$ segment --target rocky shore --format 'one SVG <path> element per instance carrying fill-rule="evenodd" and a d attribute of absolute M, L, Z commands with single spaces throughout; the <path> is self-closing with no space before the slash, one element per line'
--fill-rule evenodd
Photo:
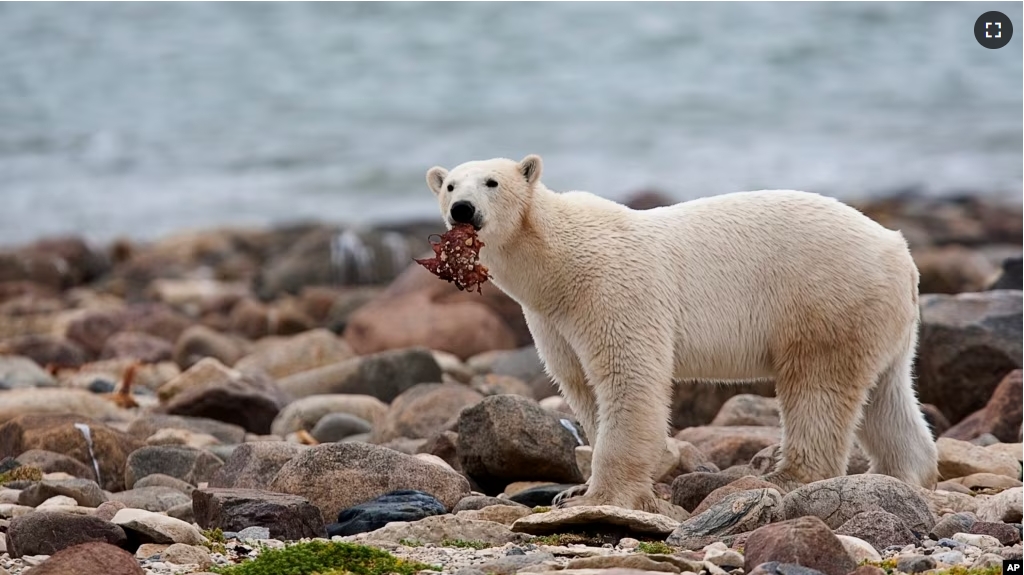
<path fill-rule="evenodd" d="M 868 473 L 866 457 L 857 449 L 846 475 L 785 492 L 757 478 L 774 467 L 782 434 L 772 386 L 752 382 L 728 387 L 678 382 L 656 490 L 666 503 L 664 515 L 603 507 L 550 509 L 554 494 L 589 477 L 591 451 L 585 435 L 543 370 L 517 305 L 488 284 L 480 294 L 460 292 L 409 262 L 430 252 L 426 237 L 441 230 L 437 221 L 368 230 L 311 224 L 265 230 L 221 229 L 181 234 L 148 245 L 124 241 L 98 247 L 68 236 L 0 250 L 0 532 L 0 574 L 85 575 L 224 573 L 229 575 L 440 572 L 468 575 L 542 572 L 827 575 L 902 573 L 998 573 L 1004 559 L 1021 559 L 1022 483 L 1022 211 L 970 198 L 938 200 L 904 196 L 857 206 L 874 219 L 905 234 L 921 271 L 921 336 L 916 368 L 918 393 L 939 448 L 941 483 L 932 491 Z M 638 209 L 665 202 L 656 193 L 633 198 Z"/>

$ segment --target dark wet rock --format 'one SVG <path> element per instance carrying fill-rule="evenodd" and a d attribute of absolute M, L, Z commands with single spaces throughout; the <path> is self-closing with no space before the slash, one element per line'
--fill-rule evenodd
<path fill-rule="evenodd" d="M 193 485 L 210 480 L 223 463 L 220 459 L 204 450 L 182 446 L 161 445 L 143 447 L 131 453 L 127 460 L 125 475 L 125 485 L 131 489 L 140 478 L 157 473 L 177 478 Z"/>
<path fill-rule="evenodd" d="M 945 431 L 941 436 L 967 441 L 975 439 L 985 434 L 992 434 L 998 441 L 1009 443 L 1018 441 L 1021 428 L 1021 422 L 1024 417 L 1024 407 L 1020 400 L 1024 392 L 1024 385 L 1022 385 L 1022 370 L 1017 369 L 1006 375 L 999 383 L 985 407 L 971 414 L 954 426 Z"/>
<path fill-rule="evenodd" d="M 84 543 L 98 541 L 122 546 L 126 541 L 126 534 L 121 528 L 107 521 L 93 516 L 49 511 L 37 511 L 12 519 L 7 531 L 7 549 L 12 557 L 17 558 L 26 555 L 51 555 L 63 549 Z"/>
<path fill-rule="evenodd" d="M 802 517 L 796 519 L 764 526 L 757 529 L 748 537 L 744 548 L 745 570 L 749 572 L 762 563 L 773 562 L 798 564 L 821 572 L 827 575 L 845 575 L 854 570 L 857 566 L 847 553 L 842 544 L 823 521 L 815 517 Z"/>
<path fill-rule="evenodd" d="M 204 529 L 220 528 L 225 531 L 239 531 L 255 526 L 268 528 L 271 537 L 282 540 L 292 540 L 325 536 L 324 519 L 320 510 L 303 497 L 250 489 L 224 489 L 208 488 L 194 490 L 193 495 L 193 506 L 196 522 Z"/>
<path fill-rule="evenodd" d="M 327 526 L 328 537 L 352 535 L 376 530 L 391 522 L 398 521 L 413 522 L 429 516 L 448 513 L 443 504 L 431 495 L 416 490 L 400 490 L 383 495 L 371 501 L 351 507 L 340 512 L 337 518 L 337 522 Z"/>
<path fill-rule="evenodd" d="M 547 484 L 528 488 L 513 494 L 509 498 L 510 501 L 531 507 L 535 507 L 539 506 L 546 507 L 551 506 L 555 497 L 562 492 L 575 486 L 578 484 Z"/>
<path fill-rule="evenodd" d="M 188 370 L 166 384 L 160 390 L 162 394 L 165 389 L 178 390 L 167 402 L 164 409 L 167 414 L 207 418 L 238 425 L 253 433 L 268 434 L 271 430 L 271 425 L 283 406 L 287 404 L 287 397 L 267 375 L 253 373 L 245 374 L 222 365 L 214 359 L 210 358 L 201 361 Z"/>
<path fill-rule="evenodd" d="M 694 542 L 711 537 L 720 537 L 748 532 L 771 522 L 778 514 L 783 497 L 776 489 L 755 489 L 731 494 L 698 515 L 694 515 L 680 524 L 666 540 L 669 544 L 690 548 L 695 547 Z"/>
<path fill-rule="evenodd" d="M 1020 291 L 1002 290 L 980 293 L 965 293 L 954 296 L 940 295 L 921 295 L 921 330 L 916 369 L 918 392 L 921 402 L 935 404 L 954 425 L 986 405 L 996 388 L 1007 373 L 1021 367 L 1022 347 L 1022 296 Z"/>
<path fill-rule="evenodd" d="M 563 425 L 559 418 L 539 406 L 536 402 L 517 396 L 489 396 L 479 403 L 462 411 L 459 420 L 459 442 L 458 449 L 462 469 L 490 494 L 500 493 L 508 483 L 520 480 L 551 481 L 562 483 L 582 483 L 584 480 L 576 462 L 575 449 L 580 443 L 573 431 Z"/>
<path fill-rule="evenodd" d="M 285 442 L 269 441 L 245 443 L 235 448 L 224 464 L 209 481 L 210 487 L 222 488 L 265 489 L 284 465 L 299 454 L 309 449 L 308 446 Z"/>
<path fill-rule="evenodd" d="M 1001 273 L 994 283 L 987 289 L 992 290 L 1022 290 L 1022 260 L 1021 256 L 1007 258 L 1003 261 Z"/>

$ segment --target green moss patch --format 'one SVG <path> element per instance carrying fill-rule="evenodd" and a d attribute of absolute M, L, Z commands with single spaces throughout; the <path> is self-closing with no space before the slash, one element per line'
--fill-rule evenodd
<path fill-rule="evenodd" d="M 382 550 L 366 546 L 340 542 L 311 541 L 304 543 L 300 543 L 276 550 L 264 549 L 257 558 L 234 566 L 213 568 L 213 572 L 224 575 L 327 575 L 349 573 L 357 575 L 383 575 L 387 574 L 412 575 L 418 571 L 434 569 L 431 566 L 399 559 Z"/>
<path fill-rule="evenodd" d="M 636 551 L 647 554 L 671 554 L 676 553 L 677 549 L 668 545 L 663 542 L 640 542 Z"/>
<path fill-rule="evenodd" d="M 28 465 L 16 467 L 4 473 L 0 474 L 0 485 L 4 485 L 11 482 L 18 481 L 41 481 L 43 478 L 43 472 L 37 468 Z"/>
<path fill-rule="evenodd" d="M 469 548 L 478 550 L 496 546 L 489 543 L 478 541 L 470 541 L 458 539 L 443 539 L 440 545 L 443 547 Z"/>

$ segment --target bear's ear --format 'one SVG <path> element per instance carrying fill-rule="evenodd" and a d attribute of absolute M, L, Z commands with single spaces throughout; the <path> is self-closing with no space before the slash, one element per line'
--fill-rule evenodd
<path fill-rule="evenodd" d="M 520 172 L 526 179 L 528 184 L 531 185 L 538 181 L 542 172 L 542 160 L 540 156 L 531 154 L 527 156 L 517 165 Z"/>
<path fill-rule="evenodd" d="M 448 170 L 438 166 L 435 166 L 428 170 L 426 174 L 426 179 L 428 186 L 433 192 L 437 196 L 441 191 L 444 180 L 448 174 Z"/>

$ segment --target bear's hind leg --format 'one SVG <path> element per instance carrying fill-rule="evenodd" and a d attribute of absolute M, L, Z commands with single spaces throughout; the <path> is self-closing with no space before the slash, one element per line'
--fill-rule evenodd
<path fill-rule="evenodd" d="M 894 363 L 881 373 L 865 410 L 865 417 L 858 431 L 858 438 L 871 459 L 870 473 L 890 475 L 910 484 L 933 489 L 938 479 L 936 447 L 914 394 L 911 377 L 913 352 L 916 343 L 911 339 L 906 349 Z"/>
<path fill-rule="evenodd" d="M 872 383 L 871 378 L 848 357 L 838 357 L 839 351 L 822 356 L 805 353 L 795 353 L 777 368 L 776 392 L 780 402 L 783 429 L 782 456 L 775 471 L 764 478 L 788 490 L 810 482 L 845 475 L 847 463 L 864 400 Z"/>

